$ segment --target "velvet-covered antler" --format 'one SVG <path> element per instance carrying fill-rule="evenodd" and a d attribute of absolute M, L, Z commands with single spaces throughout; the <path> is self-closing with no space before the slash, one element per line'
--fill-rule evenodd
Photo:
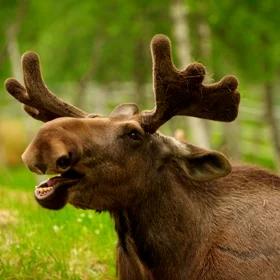
<path fill-rule="evenodd" d="M 169 39 L 163 35 L 157 35 L 152 39 L 151 46 L 153 61 L 153 72 L 154 92 L 156 105 L 153 110 L 140 113 L 139 117 L 142 126 L 146 132 L 153 133 L 163 124 L 176 115 L 183 115 L 221 121 L 233 121 L 237 116 L 240 97 L 238 92 L 236 91 L 238 83 L 234 76 L 226 76 L 218 83 L 207 85 L 202 84 L 205 74 L 205 69 L 203 65 L 198 63 L 190 64 L 185 70 L 181 71 L 177 70 L 172 61 L 171 52 L 171 47 Z M 37 54 L 33 52 L 28 52 L 22 56 L 22 64 L 24 81 L 25 87 L 16 80 L 11 78 L 6 81 L 5 85 L 8 92 L 19 101 L 24 104 L 25 111 L 34 118 L 43 121 L 48 121 L 60 117 L 75 117 L 79 118 L 97 116 L 93 114 L 90 115 L 74 106 L 63 101 L 51 93 L 46 86 L 42 78 L 40 69 L 39 58 Z"/>
<path fill-rule="evenodd" d="M 151 48 L 153 60 L 153 77 L 155 101 L 155 108 L 151 111 L 141 113 L 141 122 L 145 131 L 153 133 L 163 124 L 176 115 L 181 115 L 190 116 L 212 120 L 229 122 L 235 119 L 237 115 L 240 96 L 236 90 L 238 85 L 237 79 L 233 76 L 226 76 L 218 82 L 213 84 L 207 85 L 202 84 L 205 74 L 205 69 L 203 65 L 199 63 L 193 63 L 187 66 L 185 70 L 181 71 L 177 70 L 173 63 L 171 53 L 171 45 L 169 39 L 163 35 L 155 35 L 151 42 Z"/>
<path fill-rule="evenodd" d="M 24 108 L 26 112 L 34 118 L 45 122 L 59 117 L 86 117 L 87 113 L 63 101 L 50 92 L 46 86 L 42 78 L 40 68 L 39 58 L 37 54 L 33 52 L 27 52 L 22 57 L 22 63 L 23 75 L 25 87 L 15 79 L 11 78 L 6 80 L 5 85 L 8 92 L 19 101 L 24 104 Z"/>

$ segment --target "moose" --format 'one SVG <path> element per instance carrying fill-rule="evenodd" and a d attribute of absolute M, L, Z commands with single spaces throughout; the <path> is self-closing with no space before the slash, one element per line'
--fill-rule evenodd
<path fill-rule="evenodd" d="M 117 253 L 117 272 L 119 280 L 175 280 L 180 279 L 203 280 L 276 280 L 280 279 L 280 177 L 257 167 L 231 164 L 222 153 L 203 149 L 158 133 L 158 128 L 176 115 L 190 116 L 229 123 L 237 117 L 240 98 L 237 79 L 233 76 L 226 76 L 217 83 L 205 85 L 203 81 L 206 73 L 204 66 L 199 63 L 192 63 L 183 70 L 178 70 L 173 63 L 170 40 L 164 35 L 154 35 L 151 44 L 153 67 L 153 83 L 155 99 L 155 109 L 140 112 L 136 104 L 122 104 L 116 107 L 108 117 L 88 113 L 58 98 L 48 90 L 42 78 L 38 55 L 30 51 L 22 56 L 24 86 L 12 77 L 5 82 L 6 90 L 20 102 L 24 104 L 25 111 L 35 119 L 45 122 L 22 156 L 23 161 L 30 170 L 39 174 L 57 174 L 35 188 L 34 195 L 40 206 L 51 209 L 61 209 L 68 203 L 80 208 L 111 212 L 118 238 Z"/>

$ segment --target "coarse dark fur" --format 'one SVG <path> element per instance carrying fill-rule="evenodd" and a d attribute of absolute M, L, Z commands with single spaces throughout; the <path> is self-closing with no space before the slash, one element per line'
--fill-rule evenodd
<path fill-rule="evenodd" d="M 279 223 L 280 215 L 279 207 L 280 197 L 280 178 L 258 168 L 243 166 L 236 166 L 228 176 L 210 182 L 197 184 L 186 181 L 182 183 L 182 178 L 172 174 L 163 175 L 158 181 L 160 189 L 141 203 L 130 208 L 114 214 L 117 225 L 117 231 L 119 235 L 119 260 L 121 264 L 125 263 L 125 269 L 120 268 L 120 279 L 169 279 L 224 280 L 233 279 L 238 280 L 263 279 L 272 280 L 280 279 L 280 227 Z M 133 258 L 134 264 L 130 263 Z"/>
<path fill-rule="evenodd" d="M 212 151 L 207 151 L 189 144 L 184 144 L 164 135 L 144 133 L 138 122 L 134 120 L 132 110 L 128 110 L 130 115 L 130 119 L 126 116 L 106 118 L 84 119 L 60 118 L 45 124 L 23 155 L 24 162 L 35 172 L 37 163 L 44 164 L 47 168 L 47 173 L 55 172 L 55 163 L 62 153 L 71 150 L 72 154 L 78 154 L 78 158 L 69 168 L 86 175 L 78 184 L 67 190 L 67 196 L 62 197 L 58 195 L 42 206 L 49 208 L 55 208 L 58 202 L 62 208 L 67 201 L 77 207 L 110 212 L 115 222 L 119 239 L 117 252 L 118 274 L 120 279 L 154 279 L 189 279 L 193 280 L 236 279 L 240 280 L 261 279 L 273 280 L 280 279 L 280 226 L 279 222 L 280 178 L 259 168 L 244 166 L 234 166 L 231 171 L 230 164 L 222 154 Z M 139 133 L 139 138 L 135 137 L 135 133 Z"/>

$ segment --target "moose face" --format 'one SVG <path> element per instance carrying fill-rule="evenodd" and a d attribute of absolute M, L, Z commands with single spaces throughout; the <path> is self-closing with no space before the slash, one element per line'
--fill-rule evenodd
<path fill-rule="evenodd" d="M 59 174 L 40 184 L 35 190 L 35 197 L 42 206 L 53 209 L 58 209 L 64 206 L 68 201 L 78 207 L 96 209 L 100 210 L 123 206 L 125 202 L 128 203 L 137 196 L 141 189 L 143 179 L 149 171 L 148 157 L 151 144 L 151 135 L 144 132 L 139 123 L 135 118 L 131 109 L 131 105 L 127 105 L 116 113 L 112 112 L 111 117 L 81 118 L 59 118 L 44 124 L 32 142 L 22 156 L 24 163 L 34 172 L 41 174 Z M 129 112 L 125 116 L 123 108 L 127 107 Z"/>
<path fill-rule="evenodd" d="M 60 209 L 68 202 L 77 207 L 101 210 L 112 210 L 127 207 L 146 197 L 153 189 L 158 187 L 155 182 L 159 182 L 165 170 L 174 170 L 171 166 L 175 166 L 175 170 L 190 180 L 201 181 L 210 180 L 227 175 L 230 171 L 230 164 L 222 154 L 216 152 L 202 150 L 191 145 L 179 143 L 175 139 L 156 134 L 145 133 L 138 120 L 136 106 L 127 104 L 118 107 L 109 117 L 81 118 L 59 118 L 46 123 L 40 130 L 22 156 L 24 162 L 32 171 L 41 174 L 60 174 L 45 181 L 35 188 L 35 198 L 43 207 L 54 209 Z"/>

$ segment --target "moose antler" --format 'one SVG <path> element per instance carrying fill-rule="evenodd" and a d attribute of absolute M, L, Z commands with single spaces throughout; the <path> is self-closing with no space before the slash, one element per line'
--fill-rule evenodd
<path fill-rule="evenodd" d="M 59 117 L 86 117 L 87 113 L 63 101 L 50 92 L 46 86 L 42 78 L 40 68 L 39 58 L 37 54 L 33 52 L 26 52 L 22 57 L 22 63 L 23 75 L 25 87 L 15 79 L 11 78 L 6 80 L 5 85 L 8 92 L 19 101 L 24 104 L 24 110 L 30 115 L 34 118 L 45 122 Z"/>
<path fill-rule="evenodd" d="M 173 63 L 171 53 L 171 44 L 168 38 L 163 35 L 155 35 L 151 42 L 151 48 L 153 60 L 153 77 L 155 101 L 155 108 L 151 111 L 141 113 L 141 123 L 145 131 L 153 133 L 163 124 L 176 115 L 181 115 L 190 116 L 212 120 L 223 121 L 229 122 L 235 119 L 237 115 L 240 96 L 236 90 L 238 85 L 237 79 L 233 76 L 227 76 L 218 82 L 213 84 L 207 85 L 202 84 L 205 74 L 205 69 L 203 65 L 199 63 L 193 63 L 187 66 L 185 70 L 181 71 L 177 70 Z"/>
<path fill-rule="evenodd" d="M 147 111 L 141 112 L 139 116 L 141 124 L 146 132 L 153 133 L 163 124 L 176 115 L 184 115 L 213 120 L 224 121 L 232 121 L 237 117 L 240 94 L 236 91 L 238 83 L 234 76 L 226 76 L 220 82 L 208 85 L 202 85 L 205 74 L 205 69 L 203 65 L 199 63 L 190 64 L 185 70 L 181 71 L 177 70 L 172 61 L 171 50 L 171 45 L 169 39 L 163 35 L 157 35 L 152 39 L 151 46 L 153 61 L 153 75 L 155 102 L 155 108 L 151 111 Z M 24 104 L 25 111 L 34 118 L 43 121 L 48 121 L 60 117 L 73 117 L 80 118 L 97 116 L 93 114 L 90 115 L 74 106 L 63 101 L 51 93 L 46 86 L 42 78 L 40 69 L 39 58 L 37 54 L 33 52 L 28 52 L 22 56 L 22 64 L 24 81 L 25 87 L 15 79 L 10 78 L 5 83 L 6 88 L 9 93 L 19 101 Z"/>

